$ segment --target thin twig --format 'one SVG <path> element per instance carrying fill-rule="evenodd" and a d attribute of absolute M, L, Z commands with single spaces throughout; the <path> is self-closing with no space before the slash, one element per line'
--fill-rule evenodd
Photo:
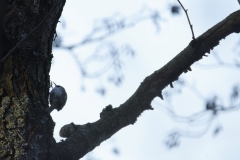
<path fill-rule="evenodd" d="M 22 42 L 23 42 L 36 30 L 40 27 L 50 14 L 51 14 L 58 4 L 58 3 L 56 4 L 55 5 L 47 14 L 37 26 L 32 30 L 30 31 L 32 32 L 28 33 L 28 35 L 23 38 L 22 39 L 22 40 L 17 43 L 15 47 L 10 50 L 6 55 L 7 56 L 5 56 L 1 59 L 0 64 L 5 61 L 5 59 L 11 55 L 18 47 L 18 46 L 22 44 Z"/>
<path fill-rule="evenodd" d="M 184 11 L 187 17 L 190 27 L 192 33 L 192 37 L 194 41 L 195 39 L 194 32 L 193 31 L 193 27 L 191 23 L 187 12 L 188 10 L 184 8 L 184 7 L 180 1 L 181 0 L 177 0 L 180 4 Z"/>

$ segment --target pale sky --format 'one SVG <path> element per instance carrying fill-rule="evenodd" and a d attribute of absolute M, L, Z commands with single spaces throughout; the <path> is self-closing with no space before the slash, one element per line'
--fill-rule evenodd
<path fill-rule="evenodd" d="M 82 81 L 77 65 L 67 51 L 56 49 L 53 50 L 54 58 L 50 74 L 51 80 L 60 85 L 64 86 L 68 94 L 68 99 L 65 107 L 60 112 L 54 111 L 51 114 L 56 124 L 54 136 L 57 141 L 61 139 L 58 134 L 61 127 L 66 124 L 73 122 L 76 124 L 82 124 L 97 121 L 102 108 L 110 104 L 116 107 L 123 103 L 133 94 L 144 78 L 160 68 L 175 56 L 187 46 L 191 40 L 192 35 L 184 11 L 178 16 L 172 16 L 169 11 L 170 4 L 178 4 L 177 1 L 171 0 L 158 1 L 150 0 L 134 0 L 130 1 L 124 0 L 101 0 L 103 1 L 92 0 L 84 1 L 71 0 L 67 1 L 61 18 L 66 22 L 66 30 L 62 31 L 60 23 L 58 31 L 64 38 L 64 44 L 70 44 L 78 41 L 84 38 L 91 30 L 95 20 L 110 16 L 120 12 L 124 17 L 135 13 L 145 6 L 158 10 L 163 19 L 160 23 L 160 31 L 156 33 L 156 29 L 151 21 L 142 22 L 130 29 L 120 32 L 105 41 L 113 40 L 118 47 L 125 44 L 130 44 L 136 52 L 136 57 L 125 56 L 123 69 L 124 79 L 123 83 L 118 87 L 112 84 L 108 83 L 104 77 L 99 80 L 85 79 L 84 82 L 86 91 L 82 93 L 81 88 Z M 136 124 L 124 128 L 112 137 L 93 150 L 90 155 L 97 160 L 177 160 L 181 159 L 188 160 L 200 160 L 204 159 L 211 160 L 225 160 L 227 159 L 236 160 L 240 159 L 240 138 L 239 111 L 230 112 L 219 115 L 217 120 L 213 121 L 207 133 L 199 138 L 180 138 L 180 146 L 169 150 L 164 144 L 165 139 L 167 135 L 172 129 L 179 128 L 186 130 L 193 130 L 198 129 L 176 122 L 162 110 L 158 104 L 164 102 L 157 98 L 152 104 L 155 110 L 151 111 L 145 111 L 138 119 Z M 184 7 L 188 9 L 189 16 L 192 23 L 195 35 L 197 37 L 240 7 L 237 0 L 182 0 Z M 239 82 L 239 77 L 240 70 L 225 68 L 213 68 L 203 69 L 196 65 L 192 67 L 193 72 L 188 73 L 180 76 L 195 84 L 205 97 L 209 97 L 216 93 L 224 99 L 223 104 L 227 100 L 233 84 Z M 186 116 L 201 111 L 204 107 L 202 102 L 187 91 L 181 98 L 176 98 L 172 103 L 177 113 L 181 116 Z M 233 53 L 233 47 L 239 39 L 239 35 L 235 34 L 228 37 L 220 42 L 220 46 L 213 48 L 215 52 L 219 53 L 223 59 L 230 62 L 234 59 Z M 98 44 L 96 43 L 79 48 L 75 51 L 80 58 L 90 54 L 94 51 Z M 95 92 L 95 88 L 103 84 L 107 87 L 107 92 L 105 96 L 101 96 Z M 211 64 L 215 62 L 212 53 L 209 58 L 205 58 L 199 63 L 204 64 Z M 224 128 L 217 136 L 213 136 L 214 126 L 220 124 Z M 118 149 L 120 154 L 116 156 L 112 151 L 114 147 Z M 85 156 L 82 160 L 91 160 Z"/>

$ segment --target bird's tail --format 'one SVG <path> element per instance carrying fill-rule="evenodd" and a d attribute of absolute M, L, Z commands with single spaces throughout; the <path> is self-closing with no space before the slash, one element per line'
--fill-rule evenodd
<path fill-rule="evenodd" d="M 54 110 L 54 106 L 50 106 L 50 107 L 46 109 L 46 112 L 50 113 Z"/>

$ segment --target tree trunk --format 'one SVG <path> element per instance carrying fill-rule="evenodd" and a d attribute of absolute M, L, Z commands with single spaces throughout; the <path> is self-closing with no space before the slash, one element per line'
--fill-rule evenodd
<path fill-rule="evenodd" d="M 45 113 L 44 111 L 48 106 L 49 84 L 49 73 L 51 65 L 52 53 L 52 43 L 55 32 L 55 29 L 65 3 L 65 0 L 49 0 L 43 1 L 35 0 L 33 1 L 17 0 L 5 2 L 4 8 L 4 12 L 1 20 L 4 24 L 0 24 L 7 39 L 3 42 L 4 46 L 0 50 L 1 59 L 24 38 L 26 38 L 0 65 L 0 98 L 1 102 L 0 111 L 0 159 L 47 159 L 50 149 L 56 143 L 53 136 L 54 123 L 50 115 Z"/>

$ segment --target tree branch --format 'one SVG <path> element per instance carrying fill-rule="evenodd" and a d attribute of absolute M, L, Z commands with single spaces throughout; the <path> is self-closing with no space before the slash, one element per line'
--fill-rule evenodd
<path fill-rule="evenodd" d="M 180 4 L 186 15 L 188 20 L 189 24 L 192 34 L 192 39 L 195 40 L 194 31 L 193 30 L 193 26 L 190 21 L 187 11 L 189 10 L 187 9 L 185 9 L 181 2 L 179 1 L 181 0 L 177 0 Z"/>
<path fill-rule="evenodd" d="M 191 41 L 187 47 L 163 67 L 144 79 L 144 80 L 134 94 L 124 103 L 117 108 L 114 108 L 110 105 L 105 108 L 100 115 L 100 119 L 96 122 L 83 125 L 74 125 L 73 123 L 66 125 L 61 129 L 60 134 L 63 137 L 69 137 L 64 141 L 56 144 L 52 151 L 50 159 L 78 159 L 82 157 L 87 153 L 92 150 L 102 142 L 110 137 L 122 128 L 135 123 L 139 115 L 146 110 L 152 109 L 151 104 L 152 100 L 157 96 L 161 96 L 161 91 L 168 85 L 177 79 L 184 72 L 190 71 L 190 66 L 195 62 L 203 58 L 206 52 L 209 53 L 211 49 L 218 45 L 220 40 L 232 33 L 240 33 L 240 9 L 230 15 L 225 19 L 208 30 L 196 39 Z"/>

